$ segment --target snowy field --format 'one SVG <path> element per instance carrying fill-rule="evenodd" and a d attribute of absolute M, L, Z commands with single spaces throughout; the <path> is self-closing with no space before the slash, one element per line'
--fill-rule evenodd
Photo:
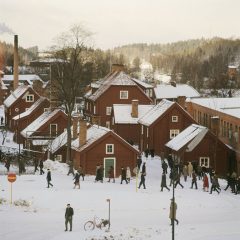
<path fill-rule="evenodd" d="M 46 188 L 46 175 L 24 175 L 19 177 L 13 185 L 13 201 L 25 200 L 28 206 L 17 206 L 9 204 L 10 194 L 10 186 L 5 175 L 0 175 L 0 199 L 7 200 L 0 204 L 0 240 L 7 240 L 19 239 L 24 240 L 104 240 L 110 239 L 119 240 L 164 240 L 171 239 L 171 230 L 169 218 L 169 206 L 172 193 L 165 190 L 160 193 L 160 185 L 161 161 L 157 159 L 147 161 L 146 190 L 142 189 L 137 192 L 135 179 L 129 184 L 121 184 L 118 178 L 115 183 L 108 183 L 106 179 L 103 183 L 94 183 L 94 176 L 87 176 L 85 181 L 81 183 L 81 189 L 73 189 L 72 176 L 67 176 L 68 167 L 64 164 L 55 163 L 50 166 L 52 170 L 53 188 Z M 199 190 L 190 189 L 190 178 L 186 183 L 182 181 L 184 188 L 176 187 L 176 201 L 178 205 L 177 216 L 180 223 L 176 228 L 176 240 L 232 240 L 240 239 L 240 195 L 231 195 L 230 190 L 226 191 L 222 190 L 219 195 L 215 192 L 211 195 L 201 189 L 202 183 L 198 180 Z M 111 231 L 107 232 L 97 229 L 86 233 L 83 228 L 85 222 L 91 219 L 96 215 L 101 218 L 108 218 L 108 207 L 107 198 L 111 198 Z M 65 208 L 67 203 L 71 204 L 74 209 L 73 232 L 65 232 L 64 220 Z M 222 189 L 226 186 L 226 181 L 220 181 Z"/>

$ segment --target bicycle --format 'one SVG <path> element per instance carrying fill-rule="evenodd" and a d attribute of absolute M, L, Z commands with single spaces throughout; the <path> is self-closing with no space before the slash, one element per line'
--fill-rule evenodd
<path fill-rule="evenodd" d="M 109 227 L 110 225 L 110 224 L 109 220 L 101 219 L 100 221 L 95 215 L 94 218 L 91 222 L 91 220 L 86 222 L 84 225 L 84 230 L 86 231 L 90 230 L 94 230 L 95 228 L 96 227 L 100 229 L 102 229 L 108 225 Z"/>

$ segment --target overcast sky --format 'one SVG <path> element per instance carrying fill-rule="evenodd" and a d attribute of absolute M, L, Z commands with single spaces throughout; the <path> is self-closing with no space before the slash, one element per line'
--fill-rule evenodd
<path fill-rule="evenodd" d="M 215 36 L 236 38 L 240 36 L 240 0 L 20 0 L 0 0 L 0 22 L 5 24 L 16 33 L 19 35 L 19 45 L 26 47 L 37 45 L 43 50 L 52 45 L 54 37 L 63 31 L 68 29 L 74 23 L 82 22 L 94 33 L 94 46 L 106 49 L 125 44 L 145 42 L 150 43 L 163 43 L 189 39 L 205 37 L 206 38 Z M 0 28 L 0 39 L 12 42 L 12 36 L 6 33 L 2 33 Z"/>

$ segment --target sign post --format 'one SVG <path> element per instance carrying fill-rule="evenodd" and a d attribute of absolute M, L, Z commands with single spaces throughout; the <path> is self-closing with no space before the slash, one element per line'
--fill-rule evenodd
<path fill-rule="evenodd" d="M 11 197 L 10 202 L 12 205 L 12 183 L 16 181 L 16 174 L 14 173 L 9 173 L 8 176 L 8 181 L 10 182 L 11 186 L 11 191 L 10 189 L 11 193 Z"/>
<path fill-rule="evenodd" d="M 109 220 L 108 218 L 109 224 L 108 232 L 109 230 L 110 232 L 110 224 L 111 226 L 110 219 L 110 199 L 105 200 L 109 203 L 109 207 L 108 211 L 109 217 L 108 215 Z"/>

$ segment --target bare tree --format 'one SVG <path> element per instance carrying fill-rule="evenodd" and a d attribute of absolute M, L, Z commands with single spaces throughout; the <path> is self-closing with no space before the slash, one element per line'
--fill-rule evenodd
<path fill-rule="evenodd" d="M 70 30 L 61 34 L 57 39 L 57 44 L 52 48 L 53 52 L 53 56 L 57 59 L 55 60 L 51 67 L 52 79 L 51 88 L 53 92 L 51 98 L 55 98 L 57 105 L 64 105 L 66 113 L 68 117 L 67 130 L 67 154 L 66 158 L 68 162 L 72 160 L 71 157 L 71 139 L 72 141 L 71 130 L 72 114 L 74 109 L 76 97 L 83 95 L 84 86 L 82 83 L 82 77 L 84 69 L 84 64 L 87 60 L 87 46 L 91 39 L 91 33 L 82 26 L 78 24 L 73 26 Z"/>

